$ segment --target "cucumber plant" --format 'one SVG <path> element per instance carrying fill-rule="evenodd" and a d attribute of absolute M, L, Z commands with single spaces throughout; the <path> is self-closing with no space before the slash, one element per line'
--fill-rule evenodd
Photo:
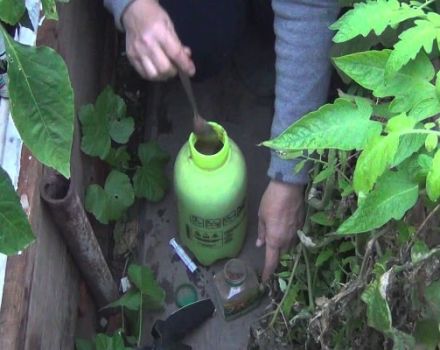
<path fill-rule="evenodd" d="M 270 317 L 269 327 L 287 343 L 307 344 L 307 348 L 338 349 L 358 348 L 435 349 L 440 342 L 439 326 L 440 314 L 436 303 L 440 294 L 439 246 L 435 238 L 435 226 L 440 194 L 440 151 L 438 146 L 440 102 L 439 58 L 440 16 L 437 12 L 438 1 L 367 0 L 355 2 L 330 28 L 335 31 L 332 62 L 346 85 L 346 92 L 339 91 L 339 98 L 307 114 L 277 137 L 262 143 L 287 159 L 296 159 L 295 172 L 309 166 L 311 181 L 306 194 L 308 208 L 304 228 L 298 232 L 300 243 L 293 251 L 282 258 L 276 288 L 282 292 Z"/>

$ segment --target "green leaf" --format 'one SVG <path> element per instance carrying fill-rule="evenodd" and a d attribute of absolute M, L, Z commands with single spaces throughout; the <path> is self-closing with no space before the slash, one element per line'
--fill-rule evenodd
<path fill-rule="evenodd" d="M 333 250 L 329 249 L 331 248 L 326 248 L 320 252 L 316 259 L 315 264 L 316 267 L 320 267 L 334 255 Z"/>
<path fill-rule="evenodd" d="M 11 255 L 15 254 L 24 249 L 35 240 L 32 230 L 26 215 L 23 210 L 18 196 L 7 173 L 0 167 L 0 253 Z"/>
<path fill-rule="evenodd" d="M 58 20 L 58 15 L 56 5 L 56 0 L 41 0 L 42 4 L 45 15 L 47 19 Z"/>
<path fill-rule="evenodd" d="M 282 278 L 278 278 L 278 282 L 280 290 L 284 293 L 286 291 L 287 287 L 287 282 Z"/>
<path fill-rule="evenodd" d="M 317 212 L 310 217 L 311 221 L 320 225 L 325 226 L 332 226 L 334 223 L 334 219 L 330 217 L 324 212 Z"/>
<path fill-rule="evenodd" d="M 390 167 L 395 157 L 399 143 L 399 134 L 390 134 L 386 136 L 377 136 L 369 141 L 365 148 L 358 159 L 356 165 L 353 178 L 353 185 L 356 192 L 358 193 L 362 192 L 367 193 L 372 189 L 378 178 L 381 175 Z"/>
<path fill-rule="evenodd" d="M 124 170 L 128 168 L 131 157 L 127 150 L 127 146 L 122 146 L 115 149 L 114 148 L 110 148 L 110 149 L 105 159 L 104 159 L 106 163 L 108 163 L 111 167 L 116 169 L 119 170 Z"/>
<path fill-rule="evenodd" d="M 423 145 L 425 141 L 426 136 L 422 134 L 404 134 L 400 136 L 399 143 L 394 159 L 392 162 L 391 167 L 394 167 L 400 164 L 409 157 L 420 149 Z"/>
<path fill-rule="evenodd" d="M 426 350 L 436 350 L 437 346 L 440 341 L 439 322 L 435 320 L 429 319 L 425 319 L 417 321 L 414 333 L 415 338 L 418 344 L 423 344 Z"/>
<path fill-rule="evenodd" d="M 408 334 L 397 329 L 392 329 L 390 333 L 391 337 L 393 340 L 393 350 L 414 350 L 415 348 L 415 341 L 414 337 L 409 334 Z"/>
<path fill-rule="evenodd" d="M 163 303 L 165 299 L 165 292 L 158 284 L 155 279 L 152 271 L 147 267 L 134 264 L 131 264 L 128 269 L 128 275 L 130 280 L 140 291 L 144 297 L 143 306 L 148 309 L 155 309 L 160 308 Z"/>
<path fill-rule="evenodd" d="M 134 119 L 126 116 L 126 105 L 122 98 L 115 94 L 110 87 L 106 87 L 98 97 L 94 106 L 90 105 L 83 106 L 80 111 L 79 117 L 82 125 L 82 131 L 83 135 L 81 143 L 81 148 L 85 154 L 99 157 L 104 160 L 110 151 L 111 144 L 111 140 L 122 144 L 128 142 L 129 138 L 134 130 Z"/>
<path fill-rule="evenodd" d="M 134 310 L 135 311 L 140 309 L 141 297 L 141 292 L 140 292 L 136 290 L 129 290 L 129 291 L 122 296 L 122 297 L 104 307 L 106 308 L 110 308 L 121 307 L 121 306 L 125 307 L 130 310 Z"/>
<path fill-rule="evenodd" d="M 411 249 L 411 259 L 413 263 L 416 263 L 424 259 L 429 253 L 429 249 L 425 242 L 421 241 L 422 240 L 417 240 L 414 244 Z"/>
<path fill-rule="evenodd" d="M 375 280 L 368 286 L 361 296 L 362 301 L 367 304 L 367 321 L 369 326 L 372 327 L 381 332 L 387 332 L 391 331 L 392 320 L 391 316 L 391 312 L 387 302 L 385 298 L 381 293 L 379 287 L 379 281 Z"/>
<path fill-rule="evenodd" d="M 436 201 L 440 196 L 440 149 L 435 154 L 432 162 L 432 166 L 427 176 L 426 181 L 426 189 L 428 196 L 432 201 Z"/>
<path fill-rule="evenodd" d="M 401 114 L 396 116 L 395 116 L 388 120 L 385 130 L 385 131 L 389 133 L 394 132 L 399 132 L 413 129 L 416 123 L 416 122 L 413 118 L 409 117 L 404 113 Z"/>
<path fill-rule="evenodd" d="M 34 48 L 13 41 L 0 25 L 0 31 L 3 35 L 7 54 L 9 83 L 9 89 L 12 117 L 24 143 L 38 160 L 44 164 L 54 168 L 68 179 L 70 176 L 70 158 L 73 136 L 74 107 L 73 100 L 73 92 L 66 66 L 62 58 L 52 49 L 45 47 Z"/>
<path fill-rule="evenodd" d="M 354 250 L 355 249 L 355 245 L 350 241 L 345 241 L 341 243 L 338 248 L 338 253 L 343 253 Z"/>
<path fill-rule="evenodd" d="M 351 39 L 359 35 L 366 37 L 372 30 L 377 35 L 381 35 L 388 26 L 394 27 L 401 22 L 424 14 L 422 10 L 411 8 L 408 4 L 402 3 L 396 0 L 385 0 L 371 1 L 364 3 L 359 3 L 355 4 L 353 9 L 346 12 L 340 19 L 330 26 L 330 29 L 339 30 L 332 40 L 335 42 L 343 42 Z"/>
<path fill-rule="evenodd" d="M 84 339 L 77 338 L 76 340 L 75 338 L 75 349 L 78 350 L 95 350 L 95 345 L 93 341 Z"/>
<path fill-rule="evenodd" d="M 108 176 L 105 183 L 104 189 L 100 186 L 95 184 L 88 187 L 86 192 L 85 201 L 85 206 L 86 210 L 94 214 L 98 221 L 106 225 L 110 221 L 118 220 L 126 210 L 129 207 L 134 203 L 134 192 L 129 177 L 119 171 L 113 170 Z"/>
<path fill-rule="evenodd" d="M 336 162 L 335 162 L 331 164 L 329 164 L 319 173 L 313 179 L 313 183 L 316 184 L 317 184 L 325 180 L 336 172 L 335 171 Z"/>
<path fill-rule="evenodd" d="M 348 55 L 333 59 L 336 66 L 352 79 L 365 88 L 373 91 L 374 96 L 381 98 L 394 96 L 395 97 L 390 106 L 390 111 L 394 113 L 406 112 L 426 100 L 430 101 L 429 109 L 439 109 L 439 104 L 435 86 L 429 82 L 434 76 L 434 69 L 432 64 L 428 57 L 421 51 L 414 60 L 410 62 L 398 72 L 395 75 L 392 79 L 386 82 L 384 77 L 386 64 L 392 51 L 388 50 L 376 51 L 372 50 Z M 416 120 L 421 117 L 417 114 Z M 429 107 L 423 106 L 424 110 Z"/>
<path fill-rule="evenodd" d="M 295 164 L 294 169 L 294 173 L 297 174 L 303 169 L 307 161 L 307 159 L 303 159 L 305 160 L 302 160 Z"/>
<path fill-rule="evenodd" d="M 114 334 L 111 337 L 104 334 L 98 334 L 95 339 L 96 346 L 96 350 L 129 350 L 129 348 L 125 348 L 124 341 L 120 332 Z"/>
<path fill-rule="evenodd" d="M 11 25 L 17 24 L 24 14 L 26 10 L 25 5 L 25 0 L 0 0 L 0 20 Z"/>
<path fill-rule="evenodd" d="M 136 196 L 142 198 L 146 198 L 151 201 L 155 202 L 160 201 L 164 196 L 169 183 L 165 173 L 165 166 L 169 159 L 169 155 L 161 149 L 157 143 L 151 141 L 148 143 L 139 145 L 138 153 L 142 166 L 137 169 L 133 179 L 134 188 Z"/>
<path fill-rule="evenodd" d="M 293 310 L 292 309 L 298 297 L 298 295 L 300 291 L 300 287 L 298 283 L 296 283 L 291 285 L 284 299 L 284 301 L 282 305 L 282 310 L 285 317 L 289 319 L 292 314 Z"/>
<path fill-rule="evenodd" d="M 431 117 L 440 113 L 440 105 L 439 98 L 435 96 L 431 96 L 418 103 L 413 107 L 409 113 L 409 116 L 418 121 L 421 121 Z"/>
<path fill-rule="evenodd" d="M 409 174 L 402 170 L 394 172 L 389 171 L 382 175 L 377 182 L 375 189 L 366 196 L 353 215 L 346 220 L 338 229 L 338 233 L 347 234 L 366 232 L 382 226 L 392 219 L 400 220 L 408 209 L 414 206 L 418 197 L 418 185 L 410 179 Z"/>
<path fill-rule="evenodd" d="M 368 102 L 362 99 L 356 99 L 355 103 L 343 98 L 339 98 L 332 104 L 328 104 L 323 106 L 316 111 L 311 112 L 306 115 L 293 124 L 280 135 L 272 140 L 263 142 L 263 145 L 274 149 L 283 150 L 326 149 L 334 148 L 343 150 L 362 149 L 370 137 L 381 132 L 381 124 L 369 119 L 372 112 L 372 108 Z"/>
<path fill-rule="evenodd" d="M 424 295 L 424 299 L 426 303 L 426 306 L 423 311 L 424 317 L 428 318 L 432 318 L 439 322 L 440 322 L 440 281 L 433 281 L 425 290 Z"/>
<path fill-rule="evenodd" d="M 434 40 L 440 36 L 440 28 L 435 22 L 439 20 L 440 16 L 436 13 L 430 12 L 425 19 L 415 20 L 415 26 L 406 30 L 399 35 L 399 41 L 394 45 L 394 49 L 391 53 L 386 66 L 385 79 L 390 79 L 406 64 L 411 60 L 415 58 L 421 49 L 423 48 L 427 54 L 431 53 Z"/>
<path fill-rule="evenodd" d="M 437 148 L 438 142 L 438 136 L 434 134 L 429 134 L 426 136 L 425 143 L 425 147 L 428 152 L 431 152 Z"/>

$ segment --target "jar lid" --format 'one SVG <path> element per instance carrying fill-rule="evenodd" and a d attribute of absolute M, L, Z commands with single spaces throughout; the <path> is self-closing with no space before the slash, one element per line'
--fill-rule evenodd
<path fill-rule="evenodd" d="M 224 269 L 224 273 L 225 279 L 228 284 L 234 285 L 236 286 L 242 284 L 245 280 L 247 276 L 247 269 L 246 265 L 242 260 L 238 259 L 235 258 L 230 260 L 225 264 Z"/>
<path fill-rule="evenodd" d="M 191 304 L 197 301 L 198 299 L 197 291 L 196 290 L 192 285 L 188 283 L 185 283 L 180 285 L 176 288 L 175 295 L 176 300 L 175 302 L 178 307 L 183 307 L 187 305 Z"/>

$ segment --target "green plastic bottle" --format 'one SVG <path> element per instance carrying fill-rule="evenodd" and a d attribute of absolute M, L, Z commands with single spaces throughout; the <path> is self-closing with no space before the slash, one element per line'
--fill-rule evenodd
<path fill-rule="evenodd" d="M 210 122 L 223 145 L 217 153 L 208 155 L 199 152 L 195 146 L 198 138 L 192 132 L 188 141 L 181 149 L 176 159 L 174 171 L 174 181 L 177 200 L 179 232 L 181 240 L 195 256 L 201 264 L 207 266 L 220 259 L 236 257 L 241 250 L 245 237 L 247 222 L 246 188 L 247 188 L 246 167 L 243 155 L 234 141 L 229 138 L 225 130 L 218 124 Z"/>

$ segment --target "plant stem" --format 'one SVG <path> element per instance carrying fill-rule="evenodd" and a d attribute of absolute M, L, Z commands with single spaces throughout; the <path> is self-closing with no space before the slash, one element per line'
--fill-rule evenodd
<path fill-rule="evenodd" d="M 428 6 L 432 3 L 436 1 L 437 0 L 429 0 L 425 2 L 425 3 L 418 7 L 418 9 L 422 9 Z"/>
<path fill-rule="evenodd" d="M 137 346 L 139 347 L 141 346 L 142 334 L 142 327 L 143 321 L 142 323 L 143 317 L 143 294 L 141 293 L 140 305 L 139 312 L 139 330 Z"/>
<path fill-rule="evenodd" d="M 298 253 L 295 259 L 294 265 L 292 269 L 286 289 L 286 292 L 285 292 L 281 301 L 278 305 L 276 309 L 269 325 L 271 329 L 274 325 L 283 305 L 292 285 L 294 276 L 295 276 L 297 268 L 301 255 L 303 248 L 303 246 L 300 242 L 298 248 Z"/>
<path fill-rule="evenodd" d="M 419 227 L 414 235 L 414 237 L 417 237 L 425 226 L 436 212 L 437 212 L 440 207 L 440 204 L 439 204 L 434 207 L 434 208 L 427 216 L 423 221 Z"/>
<path fill-rule="evenodd" d="M 306 266 L 307 278 L 308 289 L 309 305 L 313 310 L 314 308 L 314 300 L 312 287 L 311 278 L 310 268 L 309 263 L 308 256 L 305 248 L 303 251 Z"/>

